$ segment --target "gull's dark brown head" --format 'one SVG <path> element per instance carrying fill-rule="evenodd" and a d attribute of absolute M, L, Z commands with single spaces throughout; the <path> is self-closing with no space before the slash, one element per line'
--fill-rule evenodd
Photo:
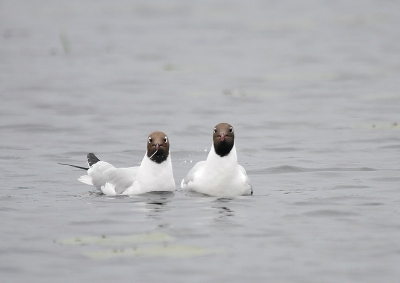
<path fill-rule="evenodd" d="M 147 143 L 147 156 L 153 161 L 157 163 L 161 163 L 166 160 L 169 155 L 169 140 L 166 134 L 162 132 L 154 132 L 149 135 Z"/>
<path fill-rule="evenodd" d="M 234 132 L 233 128 L 230 124 L 226 123 L 220 123 L 214 127 L 213 134 L 213 141 L 215 152 L 218 155 L 222 157 L 228 155 L 233 147 L 234 143 Z"/>

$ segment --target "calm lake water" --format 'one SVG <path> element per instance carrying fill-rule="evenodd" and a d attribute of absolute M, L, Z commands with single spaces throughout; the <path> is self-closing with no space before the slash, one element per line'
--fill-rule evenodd
<path fill-rule="evenodd" d="M 112 1 L 4 1 L 0 2 L 0 204 L 0 273 L 3 282 L 355 282 L 398 282 L 400 274 L 400 44 L 400 2 L 392 1 Z M 169 194 L 150 194 L 128 197 L 107 197 L 76 180 L 84 171 L 59 165 L 58 162 L 86 166 L 86 152 L 94 152 L 101 159 L 120 167 L 137 165 L 143 159 L 148 134 L 158 130 L 166 132 L 170 140 L 177 192 Z M 223 199 L 189 194 L 179 188 L 180 181 L 195 163 L 206 158 L 211 145 L 212 128 L 219 122 L 230 122 L 235 129 L 239 161 L 247 170 L 254 187 L 254 196 Z"/>

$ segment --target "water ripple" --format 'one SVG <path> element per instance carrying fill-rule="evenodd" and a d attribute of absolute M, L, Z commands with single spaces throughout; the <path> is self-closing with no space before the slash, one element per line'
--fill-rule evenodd
<path fill-rule="evenodd" d="M 260 169 L 253 170 L 249 170 L 248 173 L 251 174 L 275 174 L 292 173 L 313 172 L 338 172 L 359 171 L 376 171 L 376 169 L 367 167 L 345 168 L 336 167 L 328 168 L 309 168 L 294 166 L 287 165 L 283 165 L 283 166 L 272 167 Z"/>

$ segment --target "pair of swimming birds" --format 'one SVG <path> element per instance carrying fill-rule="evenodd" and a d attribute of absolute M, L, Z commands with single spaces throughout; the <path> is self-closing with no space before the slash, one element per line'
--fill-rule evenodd
<path fill-rule="evenodd" d="M 81 176 L 78 180 L 86 184 L 94 186 L 106 195 L 110 196 L 119 195 L 130 195 L 156 191 L 175 191 L 176 188 L 174 179 L 170 152 L 169 151 L 170 143 L 167 135 L 162 132 L 154 132 L 148 137 L 147 144 L 147 151 L 140 165 L 135 167 L 125 168 L 116 168 L 109 163 L 99 160 L 92 152 L 87 155 L 89 168 L 70 165 L 78 168 L 87 169 L 87 175 Z M 234 131 L 232 125 L 225 123 L 221 123 L 213 128 L 213 140 L 212 147 L 206 160 L 198 162 L 188 173 L 181 183 L 181 188 L 207 195 L 223 197 L 229 197 L 253 194 L 252 186 L 244 168 L 238 164 L 236 150 L 234 142 Z"/>

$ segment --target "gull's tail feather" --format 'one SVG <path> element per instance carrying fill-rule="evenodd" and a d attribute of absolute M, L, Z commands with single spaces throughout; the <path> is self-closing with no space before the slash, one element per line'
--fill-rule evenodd
<path fill-rule="evenodd" d="M 95 164 L 100 161 L 93 153 L 88 153 L 87 156 L 87 160 L 89 167 L 91 167 Z"/>

